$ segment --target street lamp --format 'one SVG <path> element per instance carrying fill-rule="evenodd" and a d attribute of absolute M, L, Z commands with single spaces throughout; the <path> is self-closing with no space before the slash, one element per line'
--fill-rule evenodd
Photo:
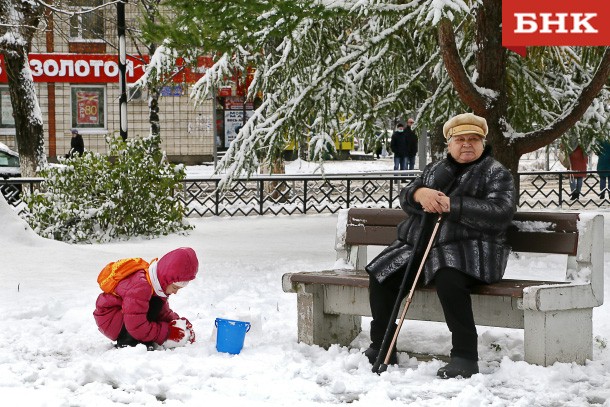
<path fill-rule="evenodd" d="M 127 130 L 128 126 L 127 117 L 127 106 L 126 61 L 126 50 L 125 27 L 125 5 L 128 0 L 122 0 L 117 3 L 117 24 L 119 44 L 119 56 L 118 60 L 119 74 L 119 81 L 120 93 L 119 102 L 120 108 L 119 112 L 120 126 L 120 135 L 124 141 L 127 139 Z"/>

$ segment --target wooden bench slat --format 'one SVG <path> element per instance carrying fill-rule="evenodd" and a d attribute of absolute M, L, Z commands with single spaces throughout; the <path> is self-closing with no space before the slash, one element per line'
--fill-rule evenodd
<path fill-rule="evenodd" d="M 401 209 L 395 209 L 381 208 L 377 209 L 363 208 L 350 208 L 348 216 L 348 224 L 362 224 L 368 226 L 395 226 L 399 223 L 407 218 L 406 213 Z"/>
<path fill-rule="evenodd" d="M 560 254 L 574 255 L 577 253 L 578 235 L 574 233 L 519 232 L 512 229 L 507 232 L 507 243 L 511 246 L 513 251 L 520 252 Z"/>
<path fill-rule="evenodd" d="M 566 213 L 544 212 L 516 212 L 512 221 L 527 222 L 531 221 L 536 222 L 551 222 L 554 226 L 553 230 L 563 232 L 574 233 L 578 233 L 578 227 L 579 213 Z"/>
<path fill-rule="evenodd" d="M 367 274 L 363 272 L 355 272 L 351 270 L 325 270 L 327 271 L 296 273 L 291 275 L 291 283 L 304 283 L 328 285 L 335 285 L 353 287 L 368 288 L 369 284 L 369 278 Z M 506 279 L 493 284 L 483 284 L 475 286 L 472 290 L 473 294 L 483 295 L 504 296 L 518 298 L 523 297 L 523 289 L 532 286 L 551 284 L 566 284 L 566 282 L 530 280 L 516 280 Z M 430 291 L 435 291 L 434 284 L 429 286 L 417 287 L 417 290 Z"/>
<path fill-rule="evenodd" d="M 513 222 L 549 222 L 552 227 L 544 231 L 529 231 L 519 230 L 513 225 L 507 232 L 507 243 L 512 247 L 513 251 L 525 252 L 576 255 L 578 240 L 578 214 L 570 213 L 534 213 L 520 212 L 515 215 Z M 345 242 L 349 245 L 370 245 L 387 246 L 397 238 L 396 226 L 408 217 L 401 209 L 378 209 L 374 210 L 353 208 L 349 211 L 348 222 L 346 230 Z"/>
<path fill-rule="evenodd" d="M 365 227 L 348 224 L 346 235 L 346 243 L 352 245 L 373 245 L 386 246 L 393 242 L 397 238 L 396 225 L 388 226 L 367 226 Z"/>
<path fill-rule="evenodd" d="M 344 270 L 339 269 L 335 270 L 330 270 L 315 272 L 307 272 L 291 274 L 291 283 L 311 283 L 316 284 L 343 285 L 353 287 L 359 287 L 368 288 L 369 284 L 368 278 L 368 274 L 361 272 L 355 272 L 351 270 Z"/>

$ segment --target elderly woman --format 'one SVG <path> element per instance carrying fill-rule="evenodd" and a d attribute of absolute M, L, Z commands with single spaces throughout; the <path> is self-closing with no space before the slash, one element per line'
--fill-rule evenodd
<path fill-rule="evenodd" d="M 447 142 L 448 155 L 445 159 L 429 164 L 420 176 L 400 192 L 400 203 L 409 218 L 398 226 L 398 238 L 366 266 L 370 279 L 370 305 L 373 319 L 371 323 L 371 346 L 364 352 L 372 364 L 377 358 L 405 272 L 409 274 L 407 292 L 411 286 L 422 256 L 421 241 L 426 245 L 431 235 L 432 228 L 439 215 L 443 217 L 441 224 L 423 270 L 424 284 L 434 283 L 452 339 L 451 361 L 436 373 L 441 378 L 466 377 L 478 373 L 477 333 L 471 305 L 470 290 L 473 285 L 499 281 L 503 276 L 510 249 L 505 243 L 505 232 L 511 221 L 516 208 L 516 198 L 513 179 L 509 171 L 491 156 L 491 148 L 485 144 L 488 128 L 485 119 L 469 112 L 454 117 L 445 123 L 443 130 Z M 397 363 L 396 350 L 394 349 L 389 363 Z M 413 268 L 406 270 L 411 256 L 415 256 Z"/>

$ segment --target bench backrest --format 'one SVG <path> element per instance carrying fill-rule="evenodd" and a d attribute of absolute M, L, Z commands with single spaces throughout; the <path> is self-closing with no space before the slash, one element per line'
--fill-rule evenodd
<path fill-rule="evenodd" d="M 579 215 L 575 213 L 525 212 L 517 212 L 507 233 L 507 242 L 514 251 L 525 252 L 565 254 L 573 256 L 577 253 L 579 231 L 577 226 Z M 370 209 L 352 208 L 348 211 L 345 235 L 345 243 L 350 246 L 361 245 L 372 245 L 387 246 L 397 238 L 396 226 L 405 219 L 409 216 L 400 209 Z"/>

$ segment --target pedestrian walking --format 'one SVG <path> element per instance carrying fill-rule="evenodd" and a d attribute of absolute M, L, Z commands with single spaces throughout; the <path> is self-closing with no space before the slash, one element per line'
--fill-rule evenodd
<path fill-rule="evenodd" d="M 610 176 L 610 140 L 603 140 L 595 144 L 594 149 L 595 152 L 598 156 L 597 169 L 600 180 L 600 198 L 605 199 L 608 183 L 608 179 Z"/>
<path fill-rule="evenodd" d="M 588 157 L 581 145 L 579 144 L 569 153 L 570 167 L 571 171 L 586 171 L 588 164 Z M 571 200 L 576 200 L 580 198 L 583 183 L 583 179 L 587 176 L 585 172 L 579 172 L 575 173 L 571 173 L 570 176 Z"/>
<path fill-rule="evenodd" d="M 407 142 L 407 149 L 406 153 L 407 161 L 407 170 L 413 170 L 415 165 L 415 160 L 418 150 L 418 138 L 412 128 L 414 122 L 414 118 L 409 118 L 405 130 L 405 135 Z"/>
<path fill-rule="evenodd" d="M 398 123 L 396 130 L 392 134 L 390 145 L 392 151 L 394 155 L 394 170 L 407 170 L 407 164 L 408 142 L 406 135 L 403 123 Z"/>
<path fill-rule="evenodd" d="M 69 151 L 65 156 L 65 158 L 72 158 L 76 155 L 82 155 L 84 152 L 84 141 L 82 137 L 79 133 L 78 129 L 74 128 L 70 130 L 72 135 L 71 140 L 71 147 Z"/>

